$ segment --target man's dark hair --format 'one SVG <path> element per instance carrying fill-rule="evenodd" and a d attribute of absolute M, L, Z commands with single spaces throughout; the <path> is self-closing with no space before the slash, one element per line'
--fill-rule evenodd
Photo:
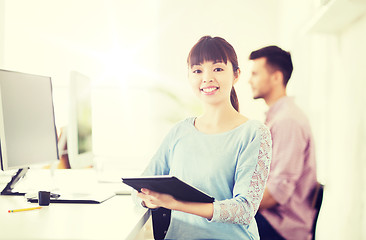
<path fill-rule="evenodd" d="M 286 86 L 291 76 L 293 70 L 293 66 L 290 52 L 285 51 L 277 46 L 269 46 L 262 48 L 252 52 L 249 57 L 250 60 L 254 60 L 262 57 L 266 58 L 266 64 L 271 68 L 274 70 L 278 70 L 283 73 L 284 82 L 283 82 L 285 87 Z"/>

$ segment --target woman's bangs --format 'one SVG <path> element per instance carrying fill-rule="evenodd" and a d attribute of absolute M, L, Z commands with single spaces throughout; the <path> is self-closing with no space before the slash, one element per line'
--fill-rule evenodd
<path fill-rule="evenodd" d="M 214 62 L 221 61 L 227 64 L 227 57 L 226 53 L 223 48 L 222 48 L 218 45 L 216 45 L 214 41 L 203 41 L 195 46 L 192 50 L 189 56 L 189 64 L 192 68 L 193 65 L 199 65 L 206 61 L 212 61 Z"/>

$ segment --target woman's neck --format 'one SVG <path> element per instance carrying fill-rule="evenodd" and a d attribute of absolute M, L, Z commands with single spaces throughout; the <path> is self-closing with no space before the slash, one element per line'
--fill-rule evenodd
<path fill-rule="evenodd" d="M 233 129 L 237 127 L 247 121 L 247 118 L 242 115 L 238 112 L 230 105 L 230 107 L 221 107 L 223 108 L 215 107 L 206 107 L 204 113 L 196 119 L 195 126 L 199 131 L 210 134 L 225 132 Z"/>

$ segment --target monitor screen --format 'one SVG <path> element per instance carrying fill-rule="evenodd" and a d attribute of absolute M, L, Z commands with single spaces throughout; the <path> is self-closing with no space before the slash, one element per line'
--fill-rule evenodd
<path fill-rule="evenodd" d="M 69 121 L 67 129 L 67 147 L 69 162 L 71 168 L 85 168 L 93 166 L 92 134 L 92 116 L 91 93 L 91 80 L 86 76 L 73 70 L 70 77 L 70 104 Z"/>
<path fill-rule="evenodd" d="M 57 137 L 55 123 L 51 81 L 50 77 L 40 76 L 10 71 L 0 70 L 0 138 L 1 160 L 1 170 L 25 168 L 35 165 L 48 164 L 58 159 Z"/>

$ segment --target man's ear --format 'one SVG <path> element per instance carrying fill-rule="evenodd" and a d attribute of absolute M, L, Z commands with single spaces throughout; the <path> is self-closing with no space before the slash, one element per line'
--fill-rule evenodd
<path fill-rule="evenodd" d="M 280 85 L 278 84 L 284 85 L 284 80 L 283 73 L 281 71 L 277 70 L 273 73 L 272 74 L 272 75 L 274 82 L 275 85 Z"/>
<path fill-rule="evenodd" d="M 238 68 L 236 74 L 234 72 L 234 78 L 233 85 L 237 83 L 239 79 L 241 72 L 240 68 Z"/>

